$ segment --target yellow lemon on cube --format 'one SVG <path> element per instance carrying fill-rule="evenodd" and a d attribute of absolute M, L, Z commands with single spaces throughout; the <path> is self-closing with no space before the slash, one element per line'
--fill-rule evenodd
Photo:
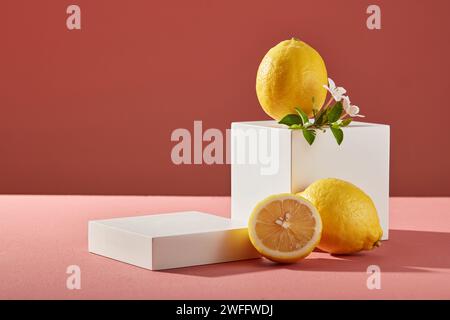
<path fill-rule="evenodd" d="M 313 106 L 317 109 L 321 108 L 325 101 L 327 92 L 323 85 L 327 85 L 327 72 L 325 64 L 319 53 L 313 48 L 304 42 L 294 38 L 281 42 L 269 50 L 262 60 L 257 72 L 256 87 L 256 91 L 259 102 L 265 112 L 271 117 L 276 120 L 280 120 L 288 114 L 296 114 L 295 108 L 299 107 L 309 116 L 313 115 Z"/>

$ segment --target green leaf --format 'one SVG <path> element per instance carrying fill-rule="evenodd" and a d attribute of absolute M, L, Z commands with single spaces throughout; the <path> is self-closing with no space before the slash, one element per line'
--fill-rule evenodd
<path fill-rule="evenodd" d="M 330 128 L 339 146 L 342 143 L 344 136 L 342 129 L 338 128 L 333 128 L 331 125 Z"/>
<path fill-rule="evenodd" d="M 327 113 L 327 117 L 329 122 L 332 123 L 338 121 L 341 116 L 343 111 L 343 107 L 341 102 L 336 102 L 333 107 L 331 107 Z"/>
<path fill-rule="evenodd" d="M 348 119 L 343 119 L 342 122 L 341 127 L 345 127 L 349 125 L 352 121 L 352 119 L 350 118 L 346 118 Z"/>
<path fill-rule="evenodd" d="M 284 117 L 277 123 L 282 124 L 289 126 L 293 125 L 294 124 L 302 124 L 302 120 L 299 115 L 295 114 L 289 114 Z"/>
<path fill-rule="evenodd" d="M 316 136 L 316 132 L 314 130 L 308 129 L 303 129 L 303 135 L 306 140 L 309 144 L 310 145 L 312 145 L 314 141 Z"/>
<path fill-rule="evenodd" d="M 299 124 L 292 124 L 294 125 L 290 125 L 289 128 L 294 130 L 299 129 L 303 129 L 303 125 Z"/>
<path fill-rule="evenodd" d="M 319 126 L 325 124 L 327 120 L 326 113 L 326 109 L 321 109 L 315 116 L 315 121 L 314 123 Z"/>
<path fill-rule="evenodd" d="M 339 122 L 335 122 L 329 125 L 333 128 L 339 129 L 341 126 L 341 124 Z"/>
<path fill-rule="evenodd" d="M 309 121 L 309 119 L 307 115 L 304 111 L 299 108 L 295 108 L 297 112 L 301 118 L 302 120 L 302 124 L 308 123 Z"/>

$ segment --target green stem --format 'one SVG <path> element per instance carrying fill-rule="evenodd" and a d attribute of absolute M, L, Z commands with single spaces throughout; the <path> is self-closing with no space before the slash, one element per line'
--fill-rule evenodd
<path fill-rule="evenodd" d="M 325 109 L 329 107 L 333 100 L 334 100 L 332 96 L 331 95 L 327 103 L 324 108 Z"/>

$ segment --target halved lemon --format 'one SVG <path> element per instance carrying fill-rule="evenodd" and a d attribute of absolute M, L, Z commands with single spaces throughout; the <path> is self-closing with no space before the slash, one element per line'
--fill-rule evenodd
<path fill-rule="evenodd" d="M 322 222 L 319 214 L 312 203 L 300 196 L 292 194 L 277 194 L 268 197 L 256 205 L 249 219 L 248 229 L 250 240 L 258 252 L 265 257 L 275 262 L 288 263 L 295 262 L 309 255 L 320 241 L 322 230 Z"/>

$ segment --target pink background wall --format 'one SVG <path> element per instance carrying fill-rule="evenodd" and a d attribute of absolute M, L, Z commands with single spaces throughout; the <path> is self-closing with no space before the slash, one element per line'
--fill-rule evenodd
<path fill-rule="evenodd" d="M 449 24 L 450 0 L 384 1 L 343 0 L 339 1 L 263 0 L 118 1 L 2 0 L 0 10 L 0 193 L 85 194 L 230 194 L 229 166 L 177 166 L 171 163 L 170 152 L 174 144 L 170 139 L 171 130 L 181 127 L 192 129 L 193 120 L 202 120 L 205 128 L 228 128 L 232 121 L 267 119 L 257 101 L 254 88 L 256 69 L 264 53 L 279 41 L 295 36 L 312 45 L 321 53 L 333 78 L 347 87 L 353 102 L 359 104 L 368 121 L 391 124 L 391 195 L 450 195 L 450 131 L 449 80 L 450 60 Z M 67 6 L 73 3 L 80 5 L 82 12 L 82 31 L 68 31 L 65 24 Z M 372 32 L 366 28 L 366 9 L 369 4 L 379 4 L 382 11 L 382 30 Z"/>

